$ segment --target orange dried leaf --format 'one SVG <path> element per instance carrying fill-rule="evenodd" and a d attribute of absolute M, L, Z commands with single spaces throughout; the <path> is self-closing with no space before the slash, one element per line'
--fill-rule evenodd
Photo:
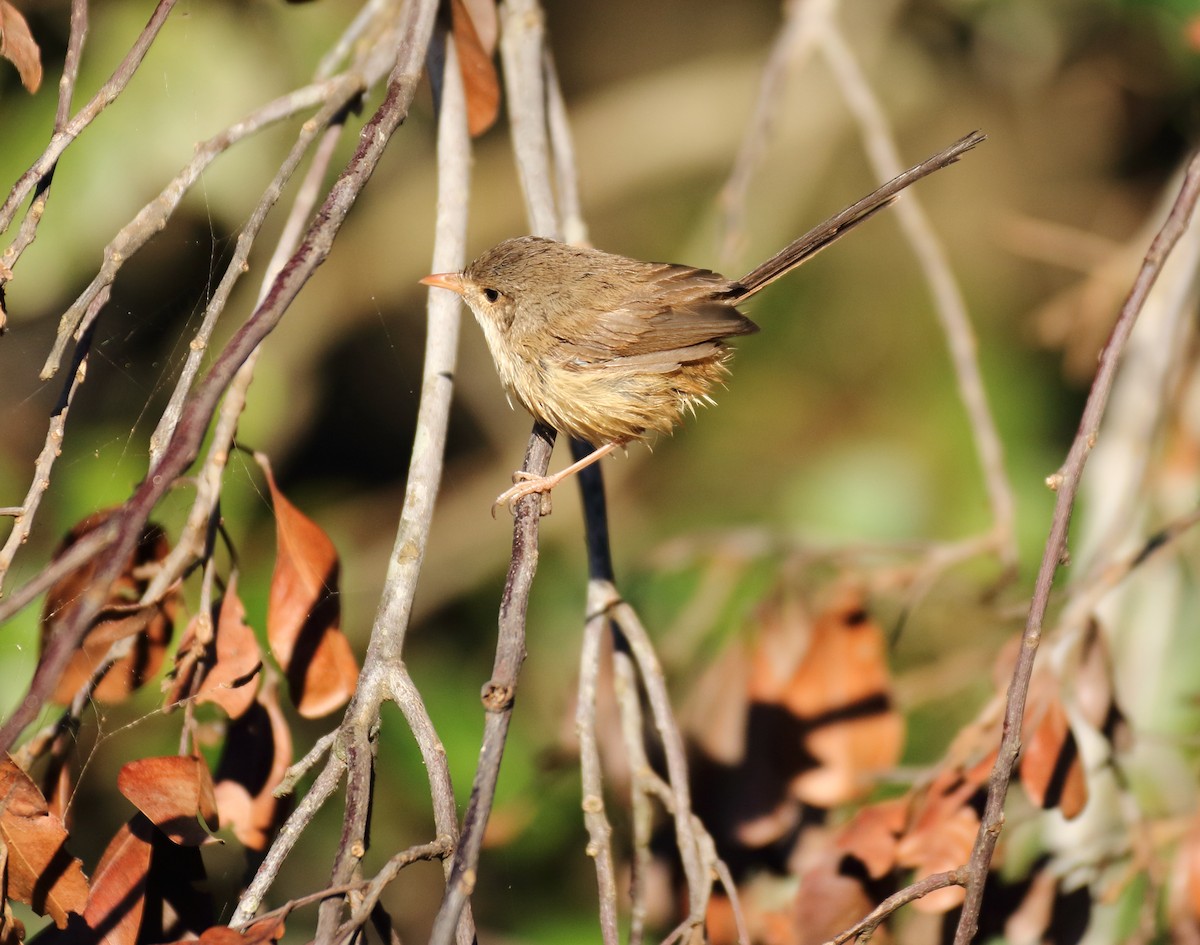
<path fill-rule="evenodd" d="M 839 872 L 836 857 L 827 857 L 802 875 L 793 908 L 794 924 L 797 934 L 794 940 L 797 945 L 820 945 L 852 925 L 870 911 L 874 904 L 859 879 Z"/>
<path fill-rule="evenodd" d="M 135 945 L 145 906 L 145 894 L 151 866 L 153 828 L 143 815 L 135 815 L 129 822 L 123 825 L 106 849 L 94 873 L 92 889 L 84 915 L 87 927 L 98 934 L 95 940 L 98 945 Z"/>
<path fill-rule="evenodd" d="M 470 18 L 481 46 L 488 56 L 493 55 L 496 49 L 499 29 L 497 7 L 496 0 L 462 0 L 465 8 Z"/>
<path fill-rule="evenodd" d="M 31 93 L 36 93 L 42 80 L 42 69 L 39 46 L 33 37 L 26 20 L 14 6 L 6 0 L 0 0 L 0 57 L 10 60 L 17 69 L 24 87 Z"/>
<path fill-rule="evenodd" d="M 498 75 L 490 54 L 481 41 L 470 11 L 463 0 L 451 0 L 450 6 L 453 38 L 463 80 L 466 100 L 468 129 L 471 136 L 478 136 L 490 128 L 495 121 L 499 111 L 500 89 Z"/>
<path fill-rule="evenodd" d="M 936 873 L 958 868 L 968 861 L 980 823 L 978 815 L 970 803 L 981 782 L 948 769 L 939 774 L 928 788 L 914 816 L 912 826 L 896 846 L 897 862 L 902 866 L 915 868 L 917 880 Z M 913 904 L 920 911 L 939 914 L 961 905 L 965 894 L 961 887 L 947 887 L 933 892 Z"/>
<path fill-rule="evenodd" d="M 1022 785 L 1033 803 L 1044 809 L 1058 808 L 1067 820 L 1076 817 L 1085 807 L 1088 795 L 1086 781 L 1077 743 L 1069 724 L 1066 712 L 1057 694 L 1052 694 L 1031 729 L 1027 724 L 1024 736 L 1025 743 L 1020 761 L 1019 776 Z"/>
<path fill-rule="evenodd" d="M 274 796 L 273 791 L 279 785 L 292 761 L 292 745 L 290 731 L 279 705 L 275 687 L 263 686 L 258 699 L 248 712 L 230 724 L 223 754 L 216 775 L 215 795 L 222 828 L 231 826 L 239 841 L 249 849 L 259 851 L 266 849 L 283 812 L 283 800 Z"/>
<path fill-rule="evenodd" d="M 285 932 L 285 924 L 277 919 L 265 919 L 254 923 L 243 931 L 224 926 L 213 926 L 203 931 L 197 939 L 180 940 L 169 945 L 245 945 L 262 945 L 278 941 Z"/>
<path fill-rule="evenodd" d="M 198 694 L 198 701 L 216 703 L 232 718 L 238 718 L 254 703 L 257 688 L 253 682 L 261 663 L 261 653 L 253 631 L 245 622 L 245 608 L 236 593 L 236 576 L 230 581 L 220 605 L 215 638 L 215 663 L 205 677 Z"/>
<path fill-rule="evenodd" d="M 153 676 L 161 665 L 172 633 L 174 616 L 178 605 L 178 592 L 172 592 L 155 604 L 138 607 L 137 602 L 148 587 L 147 568 L 164 559 L 170 550 L 165 533 L 153 523 L 145 525 L 137 547 L 126 564 L 122 574 L 109 590 L 104 609 L 98 614 L 60 680 L 52 699 L 61 704 L 67 705 L 98 669 L 114 643 L 132 636 L 137 637 L 130 652 L 108 669 L 93 694 L 98 701 L 114 702 L 122 700 Z M 44 649 L 75 601 L 92 586 L 100 561 L 95 559 L 60 579 L 47 593 L 41 621 L 41 642 Z M 57 559 L 83 536 L 106 522 L 113 515 L 112 510 L 102 510 L 80 521 L 67 535 L 56 552 Z"/>
<path fill-rule="evenodd" d="M 166 756 L 135 760 L 123 766 L 118 777 L 118 788 L 147 818 L 176 844 L 194 846 L 204 843 L 218 827 L 217 808 L 211 776 L 202 758 L 191 756 Z M 207 832 L 201 822 L 208 826 Z"/>
<path fill-rule="evenodd" d="M 316 523 L 304 515 L 279 491 L 267 461 L 259 457 L 272 495 L 277 529 L 277 555 L 269 597 L 267 627 L 271 651 L 287 675 L 291 698 L 301 715 L 310 718 L 322 717 L 345 704 L 352 695 L 359 670 L 346 638 L 339 629 L 340 611 L 338 582 L 339 560 L 331 540 Z"/>
<path fill-rule="evenodd" d="M 885 639 L 881 628 L 869 618 L 856 591 L 844 591 L 841 598 L 815 620 L 809 646 L 783 694 L 783 705 L 810 726 L 804 745 L 820 765 L 796 777 L 792 785 L 796 798 L 817 806 L 830 807 L 860 797 L 869 789 L 872 777 L 898 763 L 903 743 L 903 721 L 892 705 L 890 676 L 887 668 Z"/>
<path fill-rule="evenodd" d="M 0 840 L 7 851 L 7 871 L 8 897 L 29 905 L 40 915 L 50 915 L 59 928 L 66 928 L 69 913 L 82 914 L 88 899 L 88 885 L 79 860 L 70 856 L 66 849 L 67 833 L 60 819 L 50 813 L 46 802 L 33 781 L 11 758 L 5 757 L 0 763 Z"/>
<path fill-rule="evenodd" d="M 893 870 L 896 865 L 898 840 L 906 825 L 910 803 L 908 798 L 904 797 L 873 804 L 862 809 L 846 824 L 839 831 L 835 839 L 835 848 L 862 862 L 871 879 L 879 879 Z"/>

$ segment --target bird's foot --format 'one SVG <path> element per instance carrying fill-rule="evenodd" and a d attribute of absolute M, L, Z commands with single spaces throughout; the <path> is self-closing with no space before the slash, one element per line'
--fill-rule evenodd
<path fill-rule="evenodd" d="M 541 494 L 540 516 L 551 515 L 552 509 L 551 490 L 565 477 L 560 473 L 551 475 L 539 476 L 519 469 L 512 474 L 514 485 L 498 496 L 492 505 L 491 512 L 494 519 L 497 509 L 506 506 L 515 515 L 517 502 L 526 496 L 537 493 Z"/>

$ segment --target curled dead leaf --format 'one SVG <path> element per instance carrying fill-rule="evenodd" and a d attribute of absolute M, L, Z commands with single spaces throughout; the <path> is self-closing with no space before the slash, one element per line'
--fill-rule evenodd
<path fill-rule="evenodd" d="M 8 897 L 27 904 L 39 915 L 49 915 L 60 929 L 66 927 L 69 913 L 82 914 L 88 900 L 89 887 L 79 860 L 72 857 L 66 850 L 67 833 L 60 819 L 51 813 L 43 796 L 29 776 L 8 756 L 0 760 L 0 843 L 7 851 Z"/>
<path fill-rule="evenodd" d="M 123 766 L 118 776 L 118 788 L 152 823 L 177 845 L 195 846 L 204 843 L 219 826 L 212 778 L 203 758 L 179 755 L 138 759 Z"/>
<path fill-rule="evenodd" d="M 855 858 L 863 864 L 870 878 L 878 879 L 890 873 L 896 867 L 898 842 L 907 822 L 910 800 L 907 796 L 873 804 L 858 811 L 853 818 L 838 831 L 834 843 L 836 849 Z"/>
<path fill-rule="evenodd" d="M 146 905 L 146 889 L 151 868 L 154 828 L 144 815 L 138 814 L 121 827 L 108 846 L 94 872 L 92 890 L 84 915 L 86 925 L 100 945 L 135 945 Z"/>
<path fill-rule="evenodd" d="M 1086 806 L 1088 795 L 1086 780 L 1078 745 L 1057 691 L 1046 691 L 1043 696 L 1043 705 L 1030 716 L 1028 708 L 1023 736 L 1024 745 L 1019 765 L 1019 779 L 1031 801 L 1044 809 L 1058 809 L 1068 819 L 1078 816 Z"/>
<path fill-rule="evenodd" d="M 466 98 L 468 129 L 471 136 L 478 136 L 493 125 L 499 113 L 500 91 L 499 79 L 492 57 L 495 34 L 495 5 L 488 0 L 468 6 L 466 0 L 450 0 L 452 31 Z M 491 45 L 485 45 L 477 28 L 477 19 L 483 22 L 486 30 L 489 12 L 491 20 Z"/>
<path fill-rule="evenodd" d="M 286 674 L 291 698 L 302 716 L 315 719 L 336 710 L 349 700 L 357 681 L 358 665 L 340 628 L 339 559 L 332 542 L 322 528 L 302 513 L 280 492 L 265 457 L 257 456 L 271 491 L 276 520 L 277 556 L 269 596 L 267 630 L 272 653 Z"/>
<path fill-rule="evenodd" d="M 237 594 L 237 573 L 231 577 L 221 601 L 214 608 L 213 616 L 198 615 L 190 621 L 176 655 L 176 670 L 165 701 L 172 707 L 194 690 L 197 703 L 216 703 L 231 718 L 240 717 L 254 702 L 257 689 L 255 682 L 262 664 L 261 651 L 254 633 L 245 620 L 245 608 Z M 197 685 L 195 676 L 198 672 L 204 673 Z"/>
<path fill-rule="evenodd" d="M 867 614 L 859 591 L 844 588 L 838 597 L 814 622 L 809 644 L 781 699 L 784 706 L 806 723 L 805 747 L 819 765 L 799 774 L 791 785 L 797 799 L 816 806 L 831 807 L 861 797 L 870 789 L 874 777 L 897 764 L 903 746 L 904 728 L 902 716 L 893 708 L 884 632 Z"/>
<path fill-rule="evenodd" d="M 292 744 L 290 731 L 279 705 L 276 687 L 264 684 L 257 700 L 248 711 L 230 724 L 221 761 L 216 772 L 215 795 L 222 828 L 231 826 L 237 839 L 250 850 L 264 851 L 284 813 L 284 800 L 274 796 L 273 791 L 281 782 L 292 760 Z"/>
<path fill-rule="evenodd" d="M 0 57 L 10 60 L 17 69 L 23 85 L 31 93 L 36 93 L 41 83 L 43 73 L 40 55 L 40 49 L 33 37 L 27 22 L 21 13 L 7 0 L 0 0 Z"/>
<path fill-rule="evenodd" d="M 174 617 L 178 606 L 178 591 L 173 591 L 159 601 L 144 605 L 138 603 L 149 585 L 148 570 L 165 558 L 170 549 L 166 536 L 160 527 L 151 523 L 145 526 L 138 544 L 120 576 L 109 590 L 104 609 L 98 614 L 60 679 L 52 698 L 59 704 L 69 704 L 75 695 L 102 666 L 112 645 L 128 639 L 131 649 L 105 672 L 92 696 L 99 701 L 115 702 L 122 700 L 152 677 L 160 668 L 173 628 Z M 100 561 L 94 560 L 62 577 L 47 593 L 41 620 L 41 644 L 44 649 L 75 601 L 92 586 Z M 55 556 L 59 557 L 79 539 L 108 520 L 114 512 L 110 509 L 95 513 L 79 522 L 60 544 Z"/>
<path fill-rule="evenodd" d="M 916 803 L 910 828 L 897 845 L 896 853 L 898 865 L 915 869 L 917 881 L 935 873 L 956 869 L 968 862 L 980 823 L 979 816 L 971 801 L 985 782 L 990 762 L 965 773 L 951 769 L 941 771 Z M 918 911 L 937 914 L 943 913 L 961 904 L 965 895 L 963 888 L 954 886 L 933 891 L 913 904 Z"/>

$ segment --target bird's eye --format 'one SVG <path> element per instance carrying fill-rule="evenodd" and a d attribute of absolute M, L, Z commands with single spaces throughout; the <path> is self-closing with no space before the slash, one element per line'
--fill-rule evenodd
<path fill-rule="evenodd" d="M 483 290 L 483 295 L 489 303 L 495 303 L 500 298 L 500 292 L 494 288 L 488 287 Z"/>

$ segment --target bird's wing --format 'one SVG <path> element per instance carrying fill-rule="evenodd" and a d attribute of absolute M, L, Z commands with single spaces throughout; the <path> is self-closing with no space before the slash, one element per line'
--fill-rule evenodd
<path fill-rule="evenodd" d="M 681 363 L 697 360 L 711 354 L 720 338 L 757 332 L 757 325 L 740 313 L 728 297 L 730 283 L 722 277 L 707 270 L 664 264 L 648 270 L 645 282 L 590 325 L 586 336 L 561 338 L 562 352 L 570 360 L 586 363 L 636 358 L 648 365 L 654 361 Z"/>

